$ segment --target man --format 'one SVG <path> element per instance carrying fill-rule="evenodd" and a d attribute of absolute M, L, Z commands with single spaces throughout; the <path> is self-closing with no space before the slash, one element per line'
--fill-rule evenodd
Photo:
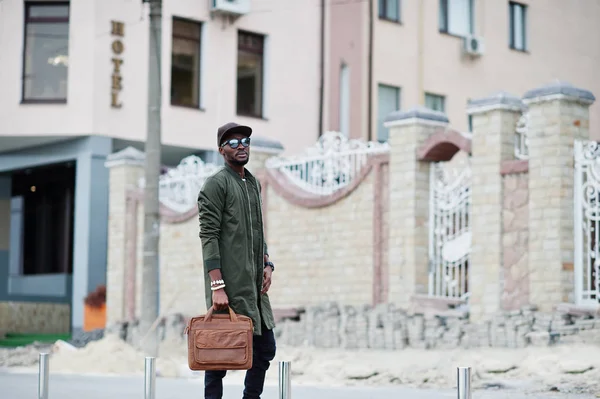
<path fill-rule="evenodd" d="M 254 326 L 253 353 L 253 366 L 246 374 L 243 399 L 259 399 L 264 387 L 265 374 L 275 356 L 276 346 L 273 331 L 275 324 L 267 292 L 271 284 L 271 278 L 274 267 L 268 256 L 263 229 L 261 190 L 260 183 L 245 167 L 249 159 L 251 127 L 228 123 L 218 129 L 217 136 L 218 149 L 226 165 L 206 180 L 198 196 L 199 221 L 204 263 L 206 301 L 207 307 L 213 306 L 216 312 L 231 307 L 235 313 L 251 317 Z M 205 399 L 222 399 L 223 386 L 222 381 L 227 371 L 205 371 Z"/>

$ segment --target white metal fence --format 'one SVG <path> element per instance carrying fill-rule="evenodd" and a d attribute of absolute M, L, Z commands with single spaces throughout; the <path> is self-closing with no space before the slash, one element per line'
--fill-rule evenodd
<path fill-rule="evenodd" d="M 516 158 L 520 160 L 524 160 L 529 159 L 528 138 L 528 132 L 530 116 L 528 110 L 522 114 L 518 121 L 516 126 L 515 133 L 514 154 Z"/>
<path fill-rule="evenodd" d="M 332 194 L 350 184 L 361 172 L 366 165 L 370 156 L 389 152 L 389 147 L 387 143 L 367 142 L 360 140 L 351 140 L 337 132 L 325 132 L 314 146 L 309 148 L 303 153 L 297 156 L 289 157 L 275 157 L 268 160 L 266 166 L 271 169 L 276 169 L 282 173 L 294 184 L 303 190 L 316 195 L 326 196 Z"/>
<path fill-rule="evenodd" d="M 574 263 L 576 303 L 582 305 L 598 305 L 600 301 L 600 160 L 600 143 L 592 141 L 576 141 L 574 145 L 575 165 L 574 198 L 574 234 L 575 240 L 574 251 Z"/>
<path fill-rule="evenodd" d="M 159 178 L 159 200 L 161 204 L 174 211 L 180 213 L 186 212 L 197 206 L 197 197 L 200 190 L 207 178 L 220 168 L 218 165 L 211 163 L 205 163 L 200 157 L 192 155 L 182 159 L 178 166 L 169 170 Z M 142 178 L 139 183 L 140 188 L 144 186 L 144 179 Z"/>
<path fill-rule="evenodd" d="M 429 295 L 436 296 L 459 298 L 464 297 L 468 292 L 468 273 L 471 248 L 471 231 L 470 222 L 471 200 L 471 168 L 467 157 L 467 163 L 456 169 L 447 169 L 445 163 L 432 163 L 430 170 L 429 257 L 430 270 L 429 275 Z"/>

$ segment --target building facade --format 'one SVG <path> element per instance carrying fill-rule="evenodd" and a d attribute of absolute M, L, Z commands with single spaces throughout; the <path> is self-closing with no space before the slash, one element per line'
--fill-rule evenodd
<path fill-rule="evenodd" d="M 463 113 L 469 99 L 480 98 L 501 89 L 515 95 L 558 78 L 580 87 L 586 87 L 595 92 L 600 91 L 600 81 L 595 74 L 600 62 L 600 3 L 583 0 L 565 1 L 557 0 L 539 1 L 431 0 L 379 0 L 368 2 L 332 2 L 327 8 L 326 128 L 347 133 L 352 137 L 386 140 L 388 132 L 382 124 L 387 114 L 417 103 L 446 113 L 454 127 L 462 131 L 472 131 L 472 119 Z M 600 138 L 600 103 L 591 107 L 591 125 L 597 127 L 590 132 L 592 138 Z"/>
<path fill-rule="evenodd" d="M 105 166 L 106 156 L 128 146 L 143 150 L 147 127 L 147 105 L 149 34 L 148 4 L 141 1 L 111 0 L 32 1 L 6 0 L 0 2 L 0 171 L 0 331 L 25 332 L 66 332 L 83 328 L 84 298 L 106 281 L 108 218 L 108 171 Z M 291 0 L 241 10 L 241 14 L 219 12 L 210 1 L 168 0 L 163 2 L 161 81 L 163 165 L 174 165 L 191 153 L 214 161 L 217 127 L 230 120 L 251 125 L 258 137 L 278 139 L 290 148 L 309 145 L 318 137 L 319 69 L 319 6 L 298 6 Z"/>

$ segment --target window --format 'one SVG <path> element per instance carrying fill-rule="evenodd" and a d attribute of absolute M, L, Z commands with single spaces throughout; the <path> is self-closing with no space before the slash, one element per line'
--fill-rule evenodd
<path fill-rule="evenodd" d="M 463 37 L 474 33 L 474 0 L 440 0 L 439 21 L 439 29 L 441 32 Z"/>
<path fill-rule="evenodd" d="M 264 36 L 242 31 L 238 31 L 238 38 L 237 84 L 237 112 L 239 115 L 259 117 L 263 117 L 263 80 L 264 58 Z"/>
<path fill-rule="evenodd" d="M 200 74 L 201 42 L 201 24 L 196 22 L 173 18 L 172 31 L 172 49 L 171 72 L 171 104 L 174 105 L 200 108 Z"/>
<path fill-rule="evenodd" d="M 384 126 L 385 118 L 391 113 L 400 109 L 400 89 L 397 87 L 379 84 L 378 89 L 378 103 L 377 101 L 378 115 L 377 138 L 379 142 L 384 142 L 388 140 L 388 130 Z"/>
<path fill-rule="evenodd" d="M 67 86 L 69 43 L 69 2 L 49 3 L 25 3 L 25 34 L 22 87 L 22 98 L 24 102 L 66 102 L 67 96 Z"/>
<path fill-rule="evenodd" d="M 350 67 L 343 62 L 340 67 L 339 88 L 339 108 L 340 106 L 339 115 L 339 128 L 341 133 L 348 137 L 350 132 L 350 103 L 351 105 L 350 96 Z"/>
<path fill-rule="evenodd" d="M 443 96 L 427 93 L 425 95 L 425 107 L 426 107 L 432 110 L 441 112 L 445 112 L 445 97 Z"/>
<path fill-rule="evenodd" d="M 400 21 L 400 0 L 379 0 L 379 18 L 382 19 L 398 22 Z"/>
<path fill-rule="evenodd" d="M 518 3 L 510 2 L 509 5 L 509 15 L 510 27 L 509 46 L 513 49 L 523 51 L 527 51 L 526 34 L 526 28 L 527 6 Z"/>
<path fill-rule="evenodd" d="M 11 223 L 11 254 L 12 258 L 11 275 L 28 275 L 72 273 L 73 267 L 72 251 L 73 245 L 75 179 L 76 165 L 69 163 L 62 163 L 14 172 L 12 176 Z"/>

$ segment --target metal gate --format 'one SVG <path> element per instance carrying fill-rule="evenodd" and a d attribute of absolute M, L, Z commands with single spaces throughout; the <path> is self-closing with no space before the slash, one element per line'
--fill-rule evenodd
<path fill-rule="evenodd" d="M 576 303 L 580 305 L 598 305 L 600 301 L 600 173 L 600 143 L 592 141 L 575 141 L 574 145 L 575 161 L 574 194 L 574 259 L 575 289 Z"/>
<path fill-rule="evenodd" d="M 470 223 L 471 201 L 471 170 L 469 157 L 465 157 L 466 161 L 458 164 L 457 167 L 450 167 L 449 163 L 432 163 L 430 169 L 429 256 L 429 295 L 458 298 L 464 297 L 469 290 L 468 281 L 468 273 L 471 248 L 471 232 Z"/>

